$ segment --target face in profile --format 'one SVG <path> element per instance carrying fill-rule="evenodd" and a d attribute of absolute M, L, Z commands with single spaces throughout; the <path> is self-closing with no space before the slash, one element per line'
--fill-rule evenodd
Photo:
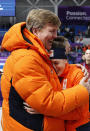
<path fill-rule="evenodd" d="M 90 61 L 90 49 L 87 49 L 85 53 L 85 56 L 84 56 L 86 60 L 86 61 Z"/>
<path fill-rule="evenodd" d="M 58 26 L 55 26 L 51 24 L 47 24 L 41 29 L 37 29 L 32 33 L 35 35 L 41 40 L 44 45 L 44 47 L 48 50 L 50 50 L 52 47 L 52 42 L 51 41 L 58 36 L 57 35 Z"/>
<path fill-rule="evenodd" d="M 67 61 L 66 59 L 52 59 L 52 62 L 56 71 L 58 76 L 60 76 L 63 72 L 65 68 Z"/>

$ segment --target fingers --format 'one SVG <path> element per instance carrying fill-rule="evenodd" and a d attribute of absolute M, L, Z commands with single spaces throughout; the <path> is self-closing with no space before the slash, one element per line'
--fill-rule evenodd
<path fill-rule="evenodd" d="M 27 104 L 26 102 L 23 102 L 24 108 L 29 114 L 41 114 L 38 112 Z"/>
<path fill-rule="evenodd" d="M 81 67 L 81 64 L 75 64 L 79 67 Z"/>
<path fill-rule="evenodd" d="M 90 85 L 90 77 L 88 80 L 88 81 Z"/>
<path fill-rule="evenodd" d="M 86 77 L 83 77 L 79 84 L 83 85 L 88 91 L 90 94 L 90 79 L 88 79 L 88 76 L 84 76 Z"/>
<path fill-rule="evenodd" d="M 89 82 L 87 82 L 85 83 L 87 88 L 88 88 L 89 90 L 90 86 Z"/>
<path fill-rule="evenodd" d="M 84 76 L 86 76 L 88 72 L 86 68 L 82 65 L 81 64 L 77 64 L 76 63 L 77 67 L 81 68 L 81 69 L 84 74 Z"/>
<path fill-rule="evenodd" d="M 84 76 L 88 75 L 88 72 L 86 68 L 83 68 L 82 71 L 84 74 Z"/>
<path fill-rule="evenodd" d="M 28 107 L 31 107 L 25 102 L 23 102 L 23 106 L 24 105 Z"/>
<path fill-rule="evenodd" d="M 89 80 L 86 84 L 86 86 L 88 90 L 88 91 L 90 95 L 90 85 Z"/>
<path fill-rule="evenodd" d="M 85 67 L 84 66 L 80 64 L 76 64 L 77 66 L 78 67 L 82 69 L 83 72 Z"/>
<path fill-rule="evenodd" d="M 38 112 L 34 109 L 30 107 L 24 106 L 24 109 L 30 114 L 41 114 Z"/>
<path fill-rule="evenodd" d="M 84 77 L 85 82 L 89 77 L 89 73 L 87 71 L 87 73 Z"/>
<path fill-rule="evenodd" d="M 24 105 L 24 109 L 27 110 L 25 111 L 31 114 L 33 114 L 33 112 L 29 109 L 31 108 L 29 108 L 25 106 Z"/>
<path fill-rule="evenodd" d="M 87 81 L 89 74 L 86 75 L 86 76 L 81 79 L 80 83 L 83 83 Z"/>

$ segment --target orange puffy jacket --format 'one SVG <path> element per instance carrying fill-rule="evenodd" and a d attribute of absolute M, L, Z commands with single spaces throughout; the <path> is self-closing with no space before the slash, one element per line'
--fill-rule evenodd
<path fill-rule="evenodd" d="M 60 128 L 58 128 L 57 123 L 59 123 L 59 122 L 61 118 L 63 121 L 64 119 L 65 125 L 65 131 L 76 131 L 76 127 L 77 128 L 80 126 L 89 122 L 89 101 L 88 101 L 81 106 L 75 109 L 70 112 L 60 116 L 60 119 L 56 119 L 58 118 L 53 117 L 55 118 L 52 118 L 52 124 L 54 126 L 50 127 L 49 126 L 49 130 L 56 131 L 60 131 Z M 61 84 L 62 89 L 65 90 L 70 88 L 74 88 L 77 84 L 78 86 L 77 91 L 80 86 L 81 85 L 78 85 L 80 81 L 83 77 L 83 72 L 77 67 L 75 66 L 77 65 L 72 65 L 67 63 L 64 71 L 62 75 L 59 77 Z M 47 123 L 47 125 L 50 125 L 51 123 L 51 121 L 48 120 Z M 68 100 L 71 101 L 71 97 L 68 97 Z M 71 95 L 73 95 L 72 92 Z M 83 94 L 82 95 L 83 97 Z"/>
<path fill-rule="evenodd" d="M 66 131 L 76 131 L 76 127 L 77 128 L 82 125 L 88 123 L 89 119 L 89 100 L 88 103 L 87 103 L 80 107 L 76 109 L 71 112 L 70 113 L 66 118 L 64 118 L 66 121 Z M 66 66 L 66 67 L 62 75 L 60 76 L 61 80 L 61 85 L 63 89 L 70 88 L 71 88 L 79 83 L 82 78 L 83 78 L 83 74 L 81 70 L 81 68 L 80 70 L 77 66 L 76 68 L 76 65 L 72 65 L 67 63 Z"/>
<path fill-rule="evenodd" d="M 11 51 L 11 53 L 6 62 L 4 66 L 3 71 L 4 72 L 1 79 L 1 89 L 3 98 L 2 111 L 2 125 L 3 131 L 30 131 L 34 130 L 37 131 L 41 131 L 43 127 L 44 131 L 65 131 L 65 121 L 59 117 L 61 116 L 68 113 L 87 102 L 89 98 L 88 92 L 85 87 L 81 86 L 82 85 L 77 85 L 73 88 L 66 90 L 62 90 L 59 80 L 57 76 L 49 59 L 48 54 L 45 49 L 41 41 L 35 36 L 25 28 L 26 23 L 22 22 L 24 23 L 20 23 L 16 24 L 10 28 L 10 30 L 6 33 L 2 42 L 2 48 L 7 49 L 5 50 Z M 26 112 L 23 105 L 23 101 L 24 102 L 28 103 L 31 107 L 35 109 L 42 114 L 38 115 L 31 115 Z M 55 125 L 53 125 L 53 118 L 56 118 Z M 58 127 L 57 130 L 53 130 L 51 129 L 55 127 L 53 126 Z M 48 121 L 50 122 L 48 126 Z"/>

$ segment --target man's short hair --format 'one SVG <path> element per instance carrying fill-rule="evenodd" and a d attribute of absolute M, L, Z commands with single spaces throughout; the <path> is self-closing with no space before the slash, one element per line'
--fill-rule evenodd
<path fill-rule="evenodd" d="M 68 42 L 67 38 L 66 38 L 63 36 L 59 36 L 55 38 L 52 42 L 52 49 L 50 53 L 50 58 L 53 59 L 67 59 L 66 52 L 66 44 L 65 46 L 66 42 L 67 40 Z"/>
<path fill-rule="evenodd" d="M 66 48 L 66 43 L 65 42 L 69 40 L 63 36 L 57 36 L 52 42 L 52 48 Z"/>
<path fill-rule="evenodd" d="M 49 23 L 56 26 L 60 27 L 61 23 L 59 17 L 54 13 L 49 10 L 41 9 L 32 9 L 28 14 L 28 15 L 26 19 L 26 26 L 29 31 L 33 29 L 31 28 L 39 28 L 39 29 L 43 28 L 43 26 Z"/>

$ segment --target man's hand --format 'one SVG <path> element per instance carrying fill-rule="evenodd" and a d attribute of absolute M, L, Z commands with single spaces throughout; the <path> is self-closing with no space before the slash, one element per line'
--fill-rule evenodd
<path fill-rule="evenodd" d="M 90 95 L 90 77 L 88 80 L 88 76 L 90 76 L 88 75 L 84 77 L 83 77 L 80 82 L 79 84 L 83 85 L 86 89 L 87 87 L 87 89 Z"/>
<path fill-rule="evenodd" d="M 85 77 L 88 73 L 87 69 L 82 65 L 80 64 L 76 64 L 77 67 L 81 68 L 81 69 L 84 74 Z"/>
<path fill-rule="evenodd" d="M 24 105 L 24 109 L 30 114 L 41 114 L 38 112 L 27 104 L 25 101 L 23 104 Z"/>

